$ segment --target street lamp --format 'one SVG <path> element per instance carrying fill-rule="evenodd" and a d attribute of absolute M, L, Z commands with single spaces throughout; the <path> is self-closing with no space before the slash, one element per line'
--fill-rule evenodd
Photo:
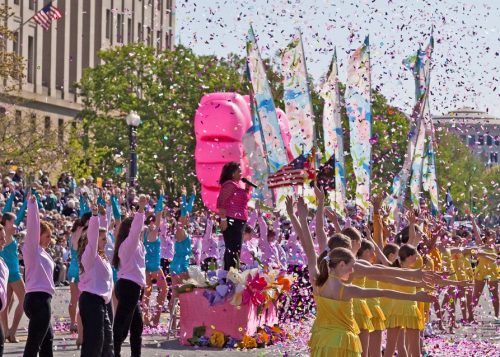
<path fill-rule="evenodd" d="M 141 122 L 140 116 L 138 115 L 136 111 L 131 111 L 126 117 L 126 122 L 129 128 L 130 159 L 129 180 L 130 187 L 134 187 L 136 185 L 137 173 L 137 150 L 136 152 L 137 144 L 137 128 Z"/>

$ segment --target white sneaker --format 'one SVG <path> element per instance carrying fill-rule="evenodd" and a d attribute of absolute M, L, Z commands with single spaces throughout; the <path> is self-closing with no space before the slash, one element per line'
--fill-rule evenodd
<path fill-rule="evenodd" d="M 432 324 L 431 323 L 427 323 L 423 333 L 424 337 L 431 337 L 433 334 Z"/>

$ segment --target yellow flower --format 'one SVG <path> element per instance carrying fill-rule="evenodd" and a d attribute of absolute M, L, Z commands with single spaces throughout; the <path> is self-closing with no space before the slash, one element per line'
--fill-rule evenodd
<path fill-rule="evenodd" d="M 244 348 L 250 349 L 255 348 L 257 347 L 257 343 L 255 338 L 251 337 L 252 336 L 245 335 L 242 340 L 242 344 Z"/>
<path fill-rule="evenodd" d="M 219 331 L 215 330 L 212 333 L 212 334 L 209 339 L 209 345 L 212 347 L 222 348 L 224 346 L 225 338 L 223 333 Z"/>

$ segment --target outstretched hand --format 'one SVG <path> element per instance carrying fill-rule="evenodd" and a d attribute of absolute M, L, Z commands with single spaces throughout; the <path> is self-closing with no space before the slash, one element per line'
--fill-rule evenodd
<path fill-rule="evenodd" d="M 313 185 L 315 195 L 318 202 L 317 201 L 318 205 L 319 205 L 324 203 L 325 197 L 324 191 L 322 190 L 318 187 L 316 182 L 314 182 L 314 187 Z"/>
<path fill-rule="evenodd" d="M 294 200 L 292 196 L 288 195 L 285 200 L 286 210 L 289 217 L 292 217 L 294 214 Z"/>
<path fill-rule="evenodd" d="M 297 209 L 299 217 L 304 219 L 307 218 L 308 212 L 308 208 L 303 197 L 301 196 L 300 196 L 297 201 Z"/>

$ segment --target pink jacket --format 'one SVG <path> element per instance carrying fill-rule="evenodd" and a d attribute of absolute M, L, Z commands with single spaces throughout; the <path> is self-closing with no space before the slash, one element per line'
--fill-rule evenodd
<path fill-rule="evenodd" d="M 40 246 L 40 221 L 38 207 L 37 203 L 29 201 L 28 204 L 27 227 L 27 231 L 22 251 L 25 265 L 25 275 L 26 279 L 25 286 L 26 293 L 33 292 L 45 292 L 53 296 L 55 289 L 53 278 L 53 273 L 55 264 L 52 258 L 48 252 Z"/>
<path fill-rule="evenodd" d="M 130 280 L 143 287 L 146 285 L 145 272 L 145 249 L 143 244 L 141 232 L 142 232 L 144 223 L 144 213 L 137 212 L 134 217 L 129 233 L 127 237 L 120 246 L 118 253 L 120 259 L 120 263 L 118 275 L 118 278 Z"/>
<path fill-rule="evenodd" d="M 81 262 L 84 269 L 80 274 L 79 290 L 94 294 L 102 297 L 107 305 L 111 299 L 112 295 L 113 283 L 112 270 L 110 262 L 98 254 L 99 224 L 99 218 L 96 216 L 92 216 L 89 222 L 87 233 L 88 241 L 87 245 L 81 257 Z"/>
<path fill-rule="evenodd" d="M 0 312 L 4 310 L 6 308 L 7 304 L 7 290 L 9 271 L 7 266 L 2 258 L 0 258 L 0 295 L 1 307 Z"/>

